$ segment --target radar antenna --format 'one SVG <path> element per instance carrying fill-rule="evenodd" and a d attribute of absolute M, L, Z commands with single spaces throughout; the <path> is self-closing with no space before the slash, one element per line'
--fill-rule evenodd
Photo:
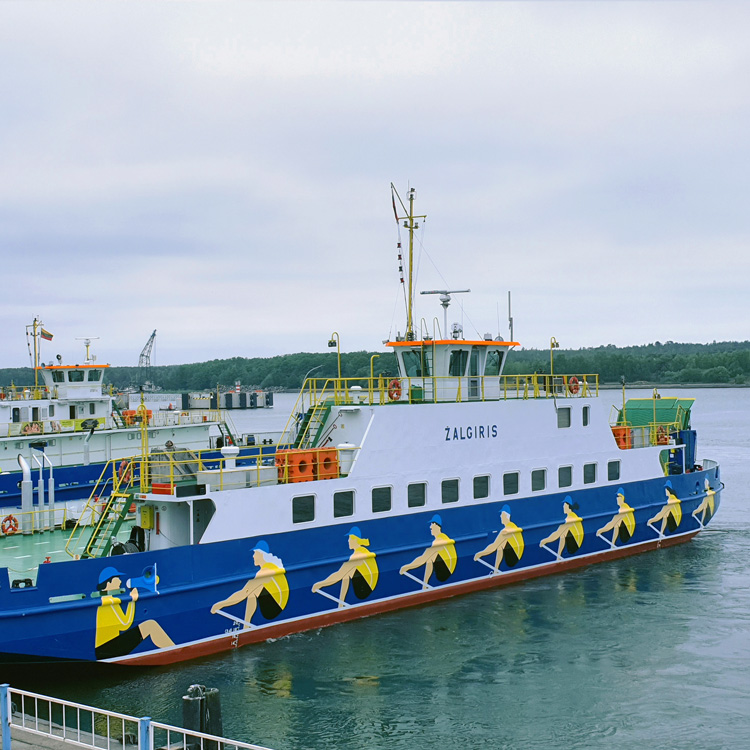
<path fill-rule="evenodd" d="M 446 337 L 448 335 L 447 318 L 447 311 L 451 301 L 451 294 L 462 293 L 469 293 L 471 289 L 463 289 L 461 290 L 432 290 L 419 292 L 423 295 L 434 294 L 440 295 L 440 302 L 444 311 L 444 326 L 443 330 Z"/>
<path fill-rule="evenodd" d="M 97 360 L 95 355 L 90 355 L 90 346 L 92 341 L 100 339 L 97 337 L 76 337 L 76 340 L 80 340 L 84 342 L 85 350 L 86 348 L 85 360 L 84 364 L 92 364 Z"/>

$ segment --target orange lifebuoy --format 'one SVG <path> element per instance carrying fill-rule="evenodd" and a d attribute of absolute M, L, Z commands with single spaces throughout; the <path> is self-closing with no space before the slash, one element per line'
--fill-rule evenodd
<path fill-rule="evenodd" d="M 400 380 L 395 378 L 390 381 L 388 389 L 388 396 L 391 401 L 396 401 L 400 399 L 402 394 L 402 390 Z"/>
<path fill-rule="evenodd" d="M 122 460 L 119 466 L 118 471 L 118 478 L 120 482 L 124 482 L 126 483 L 130 482 L 131 474 L 128 464 L 127 460 Z"/>
<path fill-rule="evenodd" d="M 12 515 L 7 515 L 3 520 L 0 528 L 5 535 L 10 535 L 15 534 L 18 530 L 19 526 L 18 519 Z"/>
<path fill-rule="evenodd" d="M 668 435 L 665 427 L 660 425 L 657 429 L 657 444 L 664 445 L 668 444 Z"/>
<path fill-rule="evenodd" d="M 568 388 L 570 393 L 574 395 L 579 392 L 579 381 L 576 376 L 572 376 L 568 382 Z"/>

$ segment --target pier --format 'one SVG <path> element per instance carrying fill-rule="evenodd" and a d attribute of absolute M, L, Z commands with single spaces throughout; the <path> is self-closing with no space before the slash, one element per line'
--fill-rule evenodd
<path fill-rule="evenodd" d="M 45 748 L 49 750 L 70 750 L 72 746 L 102 750 L 188 750 L 270 750 L 261 746 L 230 739 L 194 729 L 186 729 L 155 721 L 149 717 L 135 717 L 14 688 L 4 683 L 0 688 L 0 721 L 2 732 L 2 750 L 29 750 L 33 748 Z M 183 700 L 195 701 L 192 686 Z"/>

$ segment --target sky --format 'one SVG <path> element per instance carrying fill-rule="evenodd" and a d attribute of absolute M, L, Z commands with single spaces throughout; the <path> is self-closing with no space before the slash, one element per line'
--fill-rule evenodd
<path fill-rule="evenodd" d="M 29 365 L 25 328 L 37 315 L 55 338 L 42 348 L 42 360 L 83 361 L 82 337 L 92 337 L 99 362 L 134 366 L 153 329 L 157 329 L 152 365 L 325 350 L 334 330 L 343 351 L 376 350 L 405 328 L 404 296 L 398 275 L 397 242 L 409 239 L 393 218 L 390 183 L 403 197 L 415 187 L 417 213 L 428 215 L 416 235 L 417 289 L 472 289 L 453 296 L 447 323 L 460 322 L 468 339 L 488 333 L 508 338 L 508 295 L 511 291 L 515 338 L 523 347 L 547 348 L 553 335 L 563 348 L 750 339 L 750 85 L 750 3 L 633 1 L 411 2 L 90 2 L 0 1 L 0 242 L 2 269 L 0 368 Z M 444 324 L 438 297 L 416 294 L 415 321 L 432 335 Z"/>

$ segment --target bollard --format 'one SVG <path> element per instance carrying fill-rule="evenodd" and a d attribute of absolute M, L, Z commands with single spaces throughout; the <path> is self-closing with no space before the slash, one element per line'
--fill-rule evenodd
<path fill-rule="evenodd" d="M 189 731 L 198 732 L 204 731 L 203 726 L 204 700 L 205 686 L 199 685 L 192 685 L 188 687 L 187 695 L 183 695 L 183 728 Z"/>
<path fill-rule="evenodd" d="M 183 728 L 189 732 L 198 732 L 218 736 L 222 736 L 223 731 L 219 690 L 215 688 L 207 688 L 202 685 L 192 685 L 188 687 L 187 695 L 183 696 Z M 187 747 L 202 747 L 202 750 L 216 750 L 218 742 L 207 740 L 202 743 L 186 743 Z"/>
<path fill-rule="evenodd" d="M 205 708 L 204 712 L 205 718 L 205 733 L 217 736 L 223 736 L 223 731 L 219 690 L 216 688 L 208 688 L 205 693 Z"/>

